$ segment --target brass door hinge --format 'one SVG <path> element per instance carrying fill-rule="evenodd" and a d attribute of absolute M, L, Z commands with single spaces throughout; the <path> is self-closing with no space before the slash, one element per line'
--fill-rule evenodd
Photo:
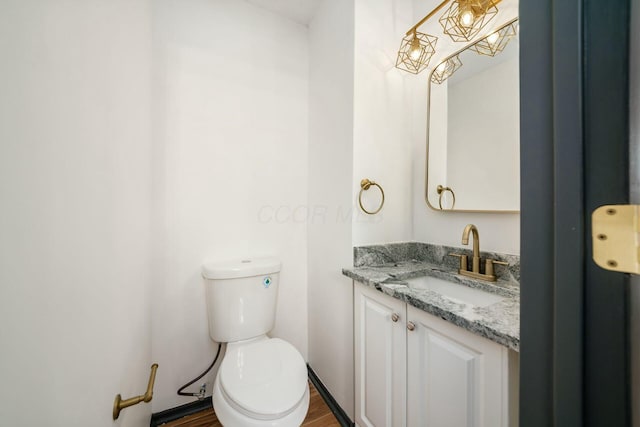
<path fill-rule="evenodd" d="M 640 227 L 640 205 L 606 205 L 598 208 L 592 213 L 593 258 L 596 264 L 604 269 L 627 273 L 640 274 L 640 241 L 639 237 Z"/>

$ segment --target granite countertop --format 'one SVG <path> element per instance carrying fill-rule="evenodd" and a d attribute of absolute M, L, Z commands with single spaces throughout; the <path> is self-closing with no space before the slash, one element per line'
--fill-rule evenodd
<path fill-rule="evenodd" d="M 342 269 L 343 274 L 359 282 L 405 302 L 410 305 L 446 320 L 471 332 L 484 337 L 515 351 L 519 351 L 519 331 L 520 299 L 519 284 L 508 275 L 509 279 L 499 279 L 495 282 L 487 282 L 462 276 L 442 265 L 424 260 L 401 260 L 374 265 L 364 265 Z M 431 276 L 474 288 L 480 289 L 504 297 L 502 301 L 483 307 L 479 307 L 448 298 L 437 292 L 425 289 L 411 289 L 404 280 L 422 276 Z"/>

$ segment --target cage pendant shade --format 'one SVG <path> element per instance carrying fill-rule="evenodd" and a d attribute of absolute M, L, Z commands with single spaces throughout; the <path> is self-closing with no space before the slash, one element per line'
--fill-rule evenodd
<path fill-rule="evenodd" d="M 445 34 L 449 35 L 454 42 L 466 42 L 470 41 L 494 18 L 498 11 L 493 0 L 454 0 L 439 20 Z"/>
<path fill-rule="evenodd" d="M 462 66 L 462 62 L 459 58 L 459 55 L 455 55 L 437 66 L 434 70 L 431 76 L 431 82 L 438 84 L 440 84 L 450 77 L 452 75 Z"/>
<path fill-rule="evenodd" d="M 399 69 L 415 74 L 421 73 L 427 67 L 431 58 L 435 52 L 435 48 L 437 41 L 437 37 L 422 33 L 416 31 L 403 38 L 398 54 L 395 66 Z"/>
<path fill-rule="evenodd" d="M 472 46 L 471 49 L 481 55 L 494 56 L 499 53 L 502 52 L 509 42 L 517 33 L 516 23 L 511 23 L 492 33 Z"/>

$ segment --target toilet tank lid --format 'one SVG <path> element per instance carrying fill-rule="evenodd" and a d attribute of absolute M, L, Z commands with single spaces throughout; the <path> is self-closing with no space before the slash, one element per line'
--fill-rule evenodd
<path fill-rule="evenodd" d="M 271 256 L 264 257 L 245 258 L 222 261 L 207 262 L 203 264 L 202 269 L 203 277 L 207 279 L 225 279 L 249 277 L 280 272 L 281 263 L 278 258 Z"/>

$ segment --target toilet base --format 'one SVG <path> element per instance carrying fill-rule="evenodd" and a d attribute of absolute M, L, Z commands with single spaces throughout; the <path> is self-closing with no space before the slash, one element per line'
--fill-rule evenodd
<path fill-rule="evenodd" d="M 310 397 L 308 384 L 302 399 L 294 410 L 282 418 L 271 420 L 263 420 L 252 418 L 239 412 L 230 405 L 223 396 L 219 384 L 219 380 L 217 377 L 214 383 L 213 395 L 212 397 L 214 410 L 218 419 L 224 426 L 231 427 L 299 427 L 303 422 L 308 410 Z"/>

